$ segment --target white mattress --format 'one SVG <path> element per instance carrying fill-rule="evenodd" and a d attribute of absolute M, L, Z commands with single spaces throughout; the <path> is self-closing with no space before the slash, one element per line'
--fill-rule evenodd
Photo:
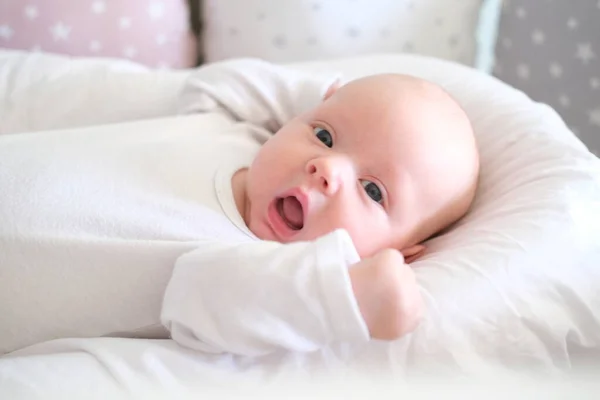
<path fill-rule="evenodd" d="M 554 282 L 562 281 L 560 291 L 545 293 L 533 290 L 530 299 L 533 306 L 559 295 L 572 301 L 563 308 L 543 309 L 548 329 L 540 325 L 531 328 L 531 337 L 510 336 L 511 326 L 521 324 L 522 312 L 503 314 L 497 310 L 509 310 L 511 299 L 504 299 L 501 305 L 471 303 L 469 312 L 457 313 L 465 319 L 455 324 L 438 313 L 443 307 L 431 313 L 440 323 L 427 325 L 413 335 L 393 343 L 375 342 L 360 347 L 334 346 L 312 354 L 276 354 L 258 359 L 249 359 L 227 355 L 206 355 L 187 350 L 168 340 L 119 339 L 115 338 L 65 339 L 39 344 L 0 358 L 0 398 L 45 398 L 54 396 L 115 398 L 117 393 L 151 393 L 187 391 L 202 397 L 209 390 L 240 388 L 243 382 L 286 382 L 289 377 L 300 378 L 314 376 L 323 371 L 335 372 L 357 370 L 369 375 L 399 378 L 422 377 L 422 373 L 460 373 L 482 376 L 528 370 L 549 378 L 584 371 L 600 358 L 600 244 L 591 243 L 559 268 L 550 270 Z M 131 63 L 112 60 L 79 60 L 47 55 L 0 51 L 0 135 L 36 130 L 65 128 L 173 115 L 177 107 L 177 94 L 187 74 L 152 71 Z M 530 107 L 533 122 L 556 142 L 565 142 L 566 149 L 587 162 L 584 146 L 567 131 L 562 121 L 544 106 L 534 104 L 523 95 L 486 76 L 452 64 L 410 56 L 382 55 L 345 60 L 302 64 L 301 68 L 313 70 L 342 70 L 347 78 L 381 72 L 405 72 L 419 74 L 433 80 L 442 80 L 450 68 L 454 77 L 446 82 L 448 87 L 471 86 L 461 100 L 467 106 L 482 95 L 490 98 L 510 116 L 511 104 Z M 463 272 L 448 269 L 434 258 L 419 274 L 426 280 L 428 274 L 438 274 L 437 284 L 443 283 L 442 275 L 457 274 L 443 290 L 454 306 L 470 304 L 467 294 L 495 286 L 467 286 L 475 281 L 458 279 Z M 496 382 L 480 387 L 487 394 L 505 394 L 515 387 Z M 339 383 L 344 398 L 365 388 L 361 379 L 355 379 L 356 391 L 347 391 L 354 386 Z M 468 271 L 484 280 L 510 280 L 510 276 L 487 275 L 482 271 Z M 518 281 L 529 286 L 513 288 L 513 293 L 535 289 L 534 278 Z M 588 398 L 592 381 L 585 381 L 587 385 L 579 386 L 578 398 Z M 523 385 L 520 395 L 552 386 Z M 556 340 L 554 323 L 558 324 L 568 340 Z M 435 395 L 430 388 L 418 386 L 417 393 Z M 590 183 L 587 190 L 600 190 L 600 186 Z M 432 244 L 433 249 L 447 245 L 443 241 Z M 394 386 L 397 394 L 408 389 Z M 473 298 L 484 299 L 486 294 L 478 293 Z M 473 313 L 477 306 L 489 308 Z M 560 388 L 571 392 L 572 387 L 567 385 Z M 301 394 L 284 390 L 286 395 Z"/>

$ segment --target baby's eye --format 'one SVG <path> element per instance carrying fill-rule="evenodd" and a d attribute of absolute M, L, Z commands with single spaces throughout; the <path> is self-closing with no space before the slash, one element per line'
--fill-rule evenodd
<path fill-rule="evenodd" d="M 331 134 L 326 130 L 322 128 L 316 127 L 315 129 L 314 127 L 314 132 L 318 139 L 322 142 L 328 147 L 331 148 L 333 145 L 333 140 Z"/>
<path fill-rule="evenodd" d="M 373 200 L 378 203 L 382 203 L 383 199 L 383 196 L 381 191 L 377 184 L 367 180 L 361 180 L 361 183 L 368 196 Z"/>

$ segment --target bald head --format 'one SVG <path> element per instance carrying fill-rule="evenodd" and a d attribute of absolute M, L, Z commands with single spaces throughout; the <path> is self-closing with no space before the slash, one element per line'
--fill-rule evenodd
<path fill-rule="evenodd" d="M 417 244 L 447 228 L 467 213 L 474 199 L 479 173 L 479 157 L 472 126 L 464 110 L 448 92 L 434 83 L 411 76 L 398 74 L 379 74 L 355 80 L 340 88 L 335 94 L 340 102 L 351 104 L 365 112 L 374 112 L 385 130 L 393 131 L 400 140 L 395 144 L 402 147 L 398 153 L 399 162 L 406 173 L 405 178 L 411 185 L 404 185 L 413 207 L 409 232 L 402 232 L 399 247 Z"/>
<path fill-rule="evenodd" d="M 344 229 L 350 236 L 359 255 L 368 257 L 385 248 L 397 248 L 409 259 L 422 250 L 421 242 L 462 217 L 472 202 L 479 168 L 477 152 L 470 123 L 461 107 L 441 88 L 429 82 L 405 75 L 383 74 L 355 80 L 338 89 L 332 87 L 318 106 L 289 121 L 261 147 L 245 177 L 247 198 L 244 219 L 251 230 L 262 239 L 285 242 L 314 240 L 335 230 Z"/>

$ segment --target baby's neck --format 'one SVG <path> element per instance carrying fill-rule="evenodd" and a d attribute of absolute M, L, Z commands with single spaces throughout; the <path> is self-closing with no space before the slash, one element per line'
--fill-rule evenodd
<path fill-rule="evenodd" d="M 233 176 L 231 180 L 232 190 L 235 203 L 238 211 L 247 226 L 249 226 L 249 203 L 247 195 L 247 175 L 248 169 L 244 168 L 237 171 Z"/>

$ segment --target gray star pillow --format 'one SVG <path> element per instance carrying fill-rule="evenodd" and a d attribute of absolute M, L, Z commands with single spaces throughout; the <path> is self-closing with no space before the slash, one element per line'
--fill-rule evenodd
<path fill-rule="evenodd" d="M 494 74 L 506 82 L 525 92 L 535 100 L 549 104 L 557 110 L 569 126 L 596 154 L 600 154 L 600 0 L 579 0 L 575 1 L 557 0 L 505 0 L 499 27 Z"/>

